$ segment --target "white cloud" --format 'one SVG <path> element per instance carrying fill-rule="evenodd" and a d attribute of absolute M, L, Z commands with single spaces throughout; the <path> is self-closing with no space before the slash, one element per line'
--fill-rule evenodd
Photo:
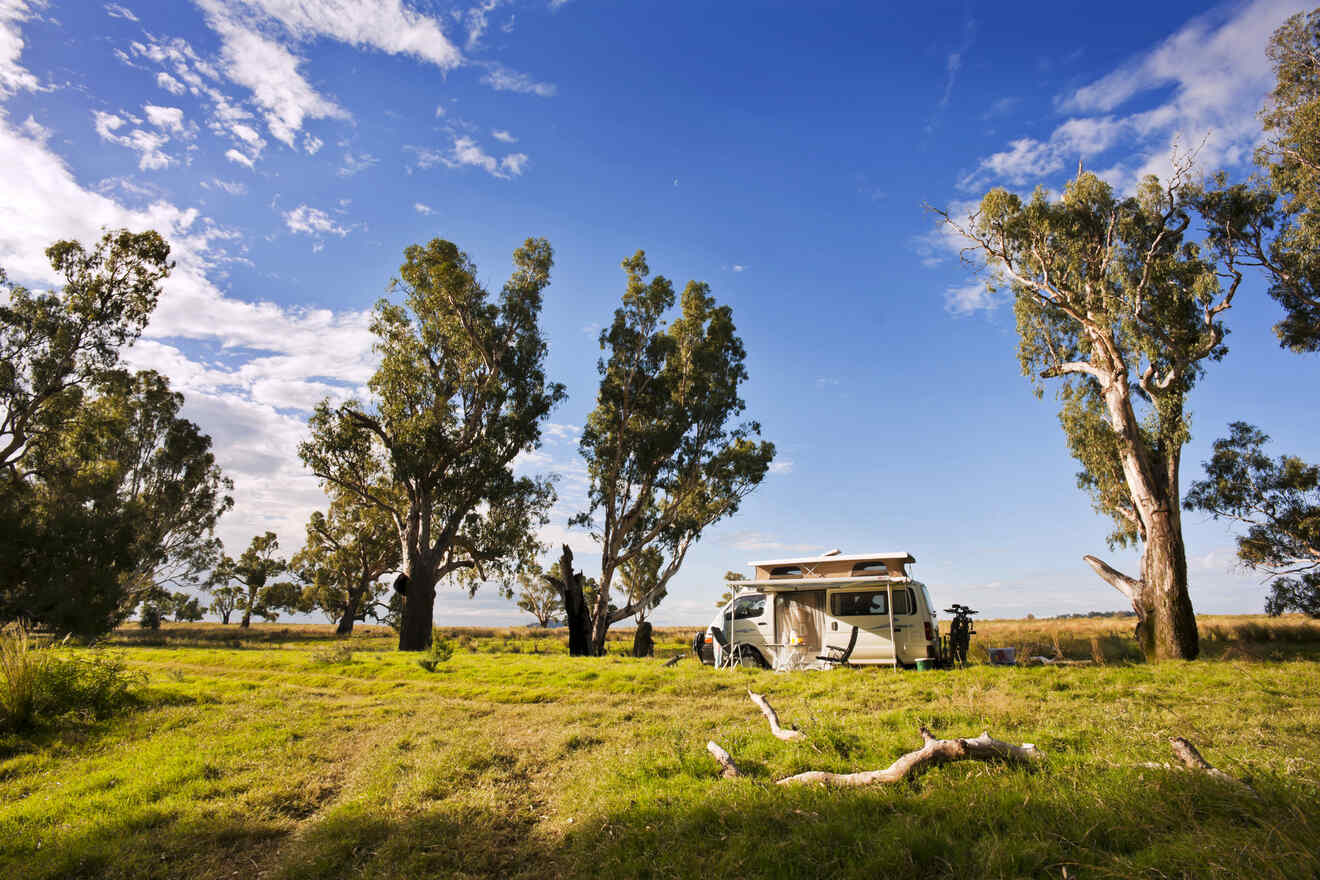
<path fill-rule="evenodd" d="M 777 459 L 770 464 L 769 471 L 772 474 L 788 474 L 792 472 L 794 465 L 793 459 Z"/>
<path fill-rule="evenodd" d="M 498 178 L 506 179 L 523 174 L 529 157 L 522 153 L 511 153 L 501 158 L 497 158 L 485 152 L 472 138 L 465 136 L 454 136 L 451 148 L 447 153 L 427 148 L 406 147 L 417 155 L 417 167 L 425 169 L 441 163 L 451 168 L 466 166 L 477 167 Z"/>
<path fill-rule="evenodd" d="M 409 55 L 447 70 L 458 67 L 463 60 L 460 52 L 445 35 L 437 20 L 409 9 L 399 0 L 229 0 L 231 6 L 242 10 L 249 18 L 256 12 L 277 21 L 296 39 L 306 41 L 323 35 L 359 48 L 372 48 L 391 54 Z M 213 4 L 219 0 L 201 0 Z"/>
<path fill-rule="evenodd" d="M 505 67 L 499 64 L 492 64 L 481 80 L 485 84 L 498 91 L 509 91 L 526 94 L 531 94 L 543 97 L 552 97 L 557 93 L 556 85 L 536 81 L 526 74 Z"/>
<path fill-rule="evenodd" d="M 105 10 L 110 17 L 122 19 L 133 22 L 139 22 L 138 18 L 131 10 L 121 5 L 112 3 L 104 5 Z"/>
<path fill-rule="evenodd" d="M 337 175 L 346 177 L 355 175 L 370 168 L 378 163 L 378 159 L 368 153 L 356 154 L 351 152 L 345 152 L 343 163 L 337 171 Z"/>
<path fill-rule="evenodd" d="M 309 155 L 315 155 L 324 145 L 324 140 L 304 131 L 303 142 L 303 149 Z"/>
<path fill-rule="evenodd" d="M 183 118 L 183 112 L 180 108 L 159 106 L 147 104 L 143 106 L 143 110 L 146 115 L 148 122 L 157 128 L 177 134 L 182 135 L 186 134 Z"/>
<path fill-rule="evenodd" d="M 484 0 L 484 2 L 467 10 L 466 19 L 467 36 L 466 49 L 470 52 L 478 46 L 482 37 L 488 26 L 488 14 L 499 5 L 500 0 Z"/>
<path fill-rule="evenodd" d="M 746 270 L 747 267 L 741 264 L 734 264 L 732 267 L 732 271 L 736 273 L 740 273 Z"/>
<path fill-rule="evenodd" d="M 1246 163 L 1262 134 L 1257 114 L 1274 78 L 1264 50 L 1272 33 L 1288 16 L 1314 5 L 1292 0 L 1254 0 L 1245 4 L 1221 6 L 1186 23 L 1168 38 L 1104 76 L 1057 98 L 1056 107 L 1071 115 L 1045 139 L 1017 138 L 1006 149 L 982 160 L 975 171 L 961 178 L 960 189 L 978 190 L 999 181 L 1015 185 L 1037 182 L 1058 172 L 1071 170 L 1079 159 L 1101 158 L 1106 170 L 1098 172 L 1121 190 L 1130 190 L 1144 174 L 1170 175 L 1172 153 L 1195 151 L 1198 165 L 1207 171 Z M 1157 97 L 1156 104 L 1122 112 L 1135 98 Z M 1121 145 L 1125 152 L 1110 156 Z"/>
<path fill-rule="evenodd" d="M 21 90 L 34 91 L 39 88 L 37 78 L 19 64 L 19 60 L 25 44 L 20 35 L 18 24 L 30 18 L 34 10 L 45 5 L 41 0 L 0 0 L 0 98 L 7 97 Z"/>
<path fill-rule="evenodd" d="M 182 95 L 187 91 L 187 87 L 181 82 L 167 72 L 162 71 L 157 74 L 156 80 L 157 85 L 174 95 Z"/>
<path fill-rule="evenodd" d="M 437 105 L 434 112 L 435 117 L 440 118 L 445 116 L 446 112 L 445 108 L 441 105 Z"/>
<path fill-rule="evenodd" d="M 506 130 L 496 129 L 492 130 L 491 134 L 495 139 L 504 143 L 516 143 L 518 139 Z"/>
<path fill-rule="evenodd" d="M 225 158 L 232 162 L 243 165 L 251 170 L 254 166 L 254 160 L 236 149 L 230 148 L 225 153 Z"/>
<path fill-rule="evenodd" d="M 165 168 L 176 161 L 160 149 L 169 142 L 169 136 L 159 133 L 136 129 L 122 135 L 117 132 L 128 123 L 120 116 L 99 111 L 93 111 L 94 127 L 98 135 L 105 141 L 125 147 L 139 153 L 139 170 L 153 170 Z"/>
<path fill-rule="evenodd" d="M 230 195 L 239 196 L 247 194 L 247 186 L 241 182 L 233 181 L 225 181 L 217 178 L 213 178 L 208 181 L 202 181 L 203 188 L 220 190 Z"/>
<path fill-rule="evenodd" d="M 276 41 L 246 26 L 231 9 L 219 0 L 197 0 L 207 14 L 208 23 L 220 38 L 224 73 L 232 81 L 251 90 L 254 101 L 263 109 L 267 126 L 273 136 L 292 148 L 296 146 L 295 139 L 305 120 L 322 118 L 348 119 L 349 113 L 333 101 L 319 94 L 298 71 L 304 60 Z"/>
<path fill-rule="evenodd" d="M 991 311 L 1004 299 L 1000 292 L 991 292 L 981 280 L 972 283 L 947 288 L 945 292 L 945 309 L 955 315 L 964 316 L 973 314 L 979 311 Z"/>
<path fill-rule="evenodd" d="M 323 211 L 302 204 L 298 207 L 283 214 L 286 225 L 292 232 L 314 236 L 333 235 L 344 237 L 348 234 L 349 229 L 336 223 L 330 215 Z"/>
<path fill-rule="evenodd" d="M 413 207 L 417 213 L 428 216 L 433 214 L 436 212 L 430 206 L 420 202 L 416 202 Z"/>

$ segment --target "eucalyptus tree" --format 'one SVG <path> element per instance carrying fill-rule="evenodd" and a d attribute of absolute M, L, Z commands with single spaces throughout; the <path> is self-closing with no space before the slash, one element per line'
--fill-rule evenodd
<path fill-rule="evenodd" d="M 737 587 L 731 586 L 726 589 L 715 603 L 716 608 L 723 608 L 735 595 L 737 591 Z M 724 573 L 723 580 L 728 583 L 746 580 L 746 575 L 740 572 L 729 570 Z"/>
<path fill-rule="evenodd" d="M 402 304 L 383 299 L 375 308 L 371 327 L 382 362 L 369 382 L 370 400 L 318 405 L 310 421 L 311 438 L 298 448 L 302 460 L 321 480 L 384 512 L 395 525 L 406 585 L 398 648 L 422 651 L 430 642 L 436 585 L 443 579 L 457 580 L 474 592 L 482 581 L 493 579 L 508 583 L 521 564 L 532 561 L 539 546 L 535 536 L 555 495 L 545 479 L 514 476 L 514 458 L 539 446 L 542 426 L 551 409 L 565 397 L 563 387 L 545 378 L 546 345 L 539 324 L 543 290 L 549 283 L 553 252 L 545 239 L 529 239 L 514 252 L 514 272 L 496 299 L 476 279 L 476 266 L 452 243 L 437 239 L 407 248 L 397 284 L 404 293 Z M 378 448 L 388 461 L 389 481 L 401 494 L 385 494 L 362 478 Z"/>
<path fill-rule="evenodd" d="M 736 512 L 742 499 L 762 483 L 774 454 L 774 445 L 760 440 L 758 423 L 736 421 L 746 407 L 738 388 L 747 377 L 743 344 L 735 331 L 730 307 L 717 305 L 705 283 L 689 282 L 682 294 L 680 312 L 667 327 L 665 315 L 675 303 L 674 287 L 662 275 L 648 281 L 649 269 L 642 250 L 622 262 L 628 285 L 610 327 L 599 335 L 604 357 L 597 363 L 601 379 L 595 410 L 590 413 L 579 445 L 589 473 L 588 508 L 571 521 L 590 528 L 602 554 L 600 584 L 591 606 L 591 654 L 602 655 L 609 626 L 655 604 L 706 527 Z M 610 608 L 610 595 L 617 572 L 654 551 L 662 557 L 646 589 L 619 608 Z"/>
<path fill-rule="evenodd" d="M 355 621 L 364 621 L 368 615 L 378 618 L 385 609 L 387 588 L 379 582 L 382 576 L 399 568 L 400 546 L 392 518 L 381 508 L 363 503 L 356 497 L 333 486 L 330 490 L 331 502 L 327 512 L 316 511 L 311 514 L 306 529 L 306 542 L 291 562 L 291 567 L 305 585 L 303 593 L 306 606 L 321 610 L 337 621 L 336 634 L 351 634 Z M 388 497 L 388 486 L 375 486 L 376 490 Z"/>
<path fill-rule="evenodd" d="M 561 591 L 545 578 L 545 573 L 539 564 L 531 563 L 518 573 L 516 577 L 518 588 L 516 606 L 534 617 L 538 626 L 546 627 L 559 619 L 565 613 Z"/>
<path fill-rule="evenodd" d="M 1166 187 L 1152 177 L 1143 181 L 1134 197 L 1120 198 L 1095 174 L 1079 172 L 1056 201 L 1041 188 L 1027 201 L 999 187 L 987 193 L 969 225 L 944 217 L 987 262 L 998 282 L 1013 292 L 1021 368 L 1042 395 L 1045 380 L 1059 380 L 1060 419 L 1070 451 L 1082 466 L 1078 485 L 1090 492 L 1096 510 L 1114 519 L 1110 545 L 1141 545 L 1141 577 L 1125 575 L 1092 555 L 1084 557 L 1101 578 L 1126 596 L 1137 614 L 1143 651 L 1150 658 L 1195 658 L 1200 647 L 1189 594 L 1179 501 L 1181 450 L 1189 436 L 1185 400 L 1209 362 L 1222 358 L 1226 352 L 1221 314 L 1230 307 L 1242 279 L 1240 238 L 1209 235 L 1198 243 L 1188 235 L 1202 193 L 1185 185 L 1183 167 Z"/>
<path fill-rule="evenodd" d="M 1206 477 L 1190 486 L 1184 507 L 1210 513 L 1215 519 L 1225 518 L 1246 527 L 1246 533 L 1237 538 L 1237 557 L 1249 569 L 1265 572 L 1272 588 L 1265 609 L 1272 616 L 1293 610 L 1320 618 L 1320 466 L 1311 465 L 1292 455 L 1271 459 L 1263 450 L 1269 436 L 1250 425 L 1238 421 L 1230 426 L 1230 437 L 1215 441 L 1212 458 L 1205 463 Z"/>
<path fill-rule="evenodd" d="M 288 572 L 288 561 L 278 555 L 278 538 L 275 532 L 269 531 L 255 537 L 237 560 L 225 555 L 218 568 L 215 579 L 222 584 L 234 583 L 239 587 L 235 602 L 236 608 L 243 611 L 239 627 L 248 628 L 254 613 L 267 619 L 290 599 L 282 589 L 271 590 L 278 585 L 274 579 Z"/>
<path fill-rule="evenodd" d="M 221 618 L 221 624 L 228 625 L 234 611 L 238 609 L 241 596 L 243 591 L 238 587 L 230 584 L 224 584 L 213 588 L 211 592 L 212 601 L 207 610 Z"/>

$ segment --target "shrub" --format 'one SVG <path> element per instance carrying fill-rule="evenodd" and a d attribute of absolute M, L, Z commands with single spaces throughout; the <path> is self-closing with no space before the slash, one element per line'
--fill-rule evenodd
<path fill-rule="evenodd" d="M 62 652 L 57 647 L 36 645 L 22 628 L 10 627 L 0 632 L 0 725 L 13 731 L 66 717 L 83 719 L 108 717 L 136 700 L 135 688 L 146 681 L 142 674 L 128 671 L 120 657 L 96 651 L 78 655 Z"/>
<path fill-rule="evenodd" d="M 426 655 L 418 660 L 418 665 L 428 672 L 434 672 L 439 665 L 449 660 L 453 655 L 454 647 L 450 640 L 444 637 L 443 632 L 438 628 L 433 628 L 431 645 L 427 650 Z"/>

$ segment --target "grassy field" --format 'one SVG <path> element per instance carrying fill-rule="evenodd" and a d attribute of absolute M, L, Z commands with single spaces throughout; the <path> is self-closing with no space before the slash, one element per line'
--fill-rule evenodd
<path fill-rule="evenodd" d="M 662 657 L 682 652 L 692 630 L 661 631 L 657 659 L 568 659 L 560 635 L 523 630 L 454 630 L 454 657 L 429 674 L 378 628 L 336 641 L 328 627 L 258 626 L 236 638 L 236 627 L 182 626 L 119 633 L 110 647 L 147 678 L 141 706 L 113 719 L 0 739 L 0 877 L 216 878 L 485 877 L 1316 877 L 1320 872 L 1320 626 L 1297 619 L 1203 618 L 1207 662 L 1134 664 L 1129 621 L 978 621 L 975 646 L 1017 645 L 1020 654 L 1055 655 L 1101 663 L 920 673 L 859 668 L 788 674 L 710 670 L 687 659 L 663 669 Z M 777 787 L 772 780 L 807 769 L 847 770 L 882 767 L 918 744 L 921 723 L 943 736 L 991 735 L 1037 744 L 1049 757 L 1037 770 L 969 762 L 936 768 L 906 784 L 851 790 Z M 1138 768 L 1140 762 L 1169 760 L 1168 736 L 1188 736 L 1215 766 L 1251 782 L 1252 790 L 1191 773 Z M 748 687 L 768 695 L 784 720 L 808 734 L 804 742 L 780 743 L 745 695 Z M 749 777 L 722 781 L 703 746 L 711 738 L 728 748 Z"/>

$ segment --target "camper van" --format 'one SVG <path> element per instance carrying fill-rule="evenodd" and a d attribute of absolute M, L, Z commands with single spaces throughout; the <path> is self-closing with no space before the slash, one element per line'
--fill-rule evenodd
<path fill-rule="evenodd" d="M 826 667 L 839 664 L 913 666 L 917 660 L 937 657 L 937 622 L 925 585 L 910 578 L 907 567 L 916 561 L 908 552 L 844 555 L 836 549 L 820 556 L 752 562 L 754 579 L 728 583 L 736 592 L 692 645 L 704 663 L 716 665 L 752 665 L 779 670 Z"/>

